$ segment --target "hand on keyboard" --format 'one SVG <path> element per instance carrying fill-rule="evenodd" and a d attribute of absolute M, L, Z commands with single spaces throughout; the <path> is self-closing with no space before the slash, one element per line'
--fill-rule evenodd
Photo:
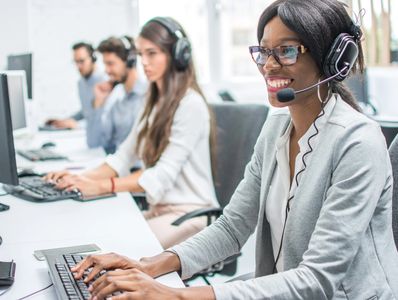
<path fill-rule="evenodd" d="M 44 180 L 52 183 L 56 183 L 59 180 L 67 176 L 71 175 L 71 173 L 69 171 L 65 170 L 61 171 L 53 172 L 48 172 L 43 178 Z"/>
<path fill-rule="evenodd" d="M 85 284 L 92 282 L 89 286 L 88 290 L 91 294 L 91 299 L 107 299 L 111 294 L 113 299 L 119 299 L 117 294 L 120 292 L 124 293 L 121 299 L 143 299 L 147 300 L 156 299 L 178 299 L 180 289 L 171 288 L 159 283 L 151 277 L 146 269 L 146 262 L 132 260 L 126 257 L 113 253 L 109 254 L 88 256 L 71 269 L 77 281 L 83 279 Z M 103 270 L 108 270 L 105 274 Z"/>
<path fill-rule="evenodd" d="M 92 179 L 86 176 L 78 174 L 72 174 L 67 171 L 62 171 L 60 172 L 55 172 L 49 173 L 43 178 L 46 180 L 55 184 L 56 188 L 63 190 L 70 191 L 78 190 L 82 195 L 86 196 L 96 196 L 110 193 L 112 188 L 110 179 Z"/>
<path fill-rule="evenodd" d="M 129 299 L 156 300 L 160 299 L 165 300 L 170 299 L 179 299 L 179 293 L 181 293 L 180 289 L 171 288 L 160 283 L 145 273 L 137 269 L 128 269 L 126 270 L 121 270 L 109 271 L 94 281 L 88 289 L 91 294 L 92 299 L 96 299 L 100 300 L 105 299 L 110 295 L 112 295 L 112 299 L 119 299 L 118 295 L 115 293 L 123 293 L 120 299 Z"/>
<path fill-rule="evenodd" d="M 92 268 L 85 279 L 85 282 L 88 282 L 92 280 L 103 270 L 126 269 L 130 269 L 135 268 L 144 271 L 145 267 L 142 263 L 128 258 L 124 256 L 113 253 L 101 255 L 89 255 L 74 267 L 70 270 L 74 273 L 74 277 L 77 279 L 81 279 L 88 268 Z"/>

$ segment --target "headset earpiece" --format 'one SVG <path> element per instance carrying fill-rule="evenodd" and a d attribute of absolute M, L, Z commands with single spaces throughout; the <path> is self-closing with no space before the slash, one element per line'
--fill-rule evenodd
<path fill-rule="evenodd" d="M 135 51 L 133 51 L 131 42 L 125 37 L 123 35 L 120 39 L 120 40 L 123 44 L 125 49 L 126 49 L 127 55 L 126 60 L 126 64 L 127 68 L 134 68 L 136 64 L 136 60 L 137 60 Z"/>
<path fill-rule="evenodd" d="M 93 63 L 95 63 L 97 59 L 95 52 L 93 51 L 91 54 L 91 58 Z"/>
<path fill-rule="evenodd" d="M 334 80 L 341 81 L 345 79 L 354 65 L 358 56 L 359 52 L 358 46 L 353 36 L 346 33 L 341 33 L 335 40 L 332 45 L 325 59 L 323 67 L 324 72 L 326 77 L 331 77 L 335 75 L 348 66 L 347 70 L 346 70 L 339 75 L 334 78 Z"/>
<path fill-rule="evenodd" d="M 192 58 L 191 45 L 187 37 L 183 35 L 182 29 L 179 24 L 175 22 L 172 18 L 160 17 L 156 17 L 148 22 L 155 22 L 161 25 L 172 35 L 176 37 L 176 41 L 173 47 L 172 54 L 173 63 L 178 71 L 184 71 L 188 66 Z"/>

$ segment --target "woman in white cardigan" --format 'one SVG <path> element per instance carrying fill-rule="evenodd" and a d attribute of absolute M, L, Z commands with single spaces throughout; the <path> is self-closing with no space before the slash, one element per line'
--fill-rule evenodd
<path fill-rule="evenodd" d="M 384 138 L 377 124 L 356 110 L 354 99 L 339 81 L 344 78 L 351 67 L 359 66 L 362 70 L 361 31 L 348 15 L 343 4 L 336 0 L 277 0 L 267 7 L 260 18 L 258 26 L 258 46 L 250 47 L 253 58 L 265 80 L 270 103 L 274 106 L 288 108 L 268 117 L 241 182 L 221 216 L 215 223 L 190 239 L 156 256 L 135 261 L 113 254 L 88 257 L 74 270 L 78 279 L 86 268 L 94 265 L 94 271 L 86 278 L 87 282 L 102 269 L 118 269 L 100 277 L 90 288 L 94 299 L 101 299 L 117 289 L 127 292 L 112 299 L 320 299 L 398 299 L 398 255 L 392 232 L 392 177 L 391 166 Z M 160 284 L 152 278 L 173 271 L 180 271 L 183 279 L 238 252 L 257 227 L 255 278 L 245 281 L 238 281 L 211 286 L 175 289 Z M 317 85 L 305 92 L 293 93 L 313 85 Z M 329 83 L 320 81 L 330 78 Z"/>
<path fill-rule="evenodd" d="M 207 222 L 204 218 L 185 222 L 179 226 L 170 225 L 174 220 L 188 212 L 208 206 L 218 206 L 215 194 L 212 176 L 210 143 L 212 130 L 210 113 L 202 92 L 196 81 L 195 71 L 191 56 L 190 44 L 181 26 L 174 19 L 157 17 L 151 20 L 143 27 L 137 40 L 137 50 L 150 85 L 145 107 L 129 135 L 115 154 L 107 157 L 105 163 L 97 168 L 78 175 L 63 172 L 49 173 L 46 179 L 57 183 L 57 187 L 70 190 L 77 189 L 85 196 L 105 194 L 111 192 L 145 192 L 150 206 L 144 215 L 152 229 L 165 249 L 180 242 L 204 228 Z M 130 169 L 140 159 L 144 165 L 142 170 L 130 174 Z"/>

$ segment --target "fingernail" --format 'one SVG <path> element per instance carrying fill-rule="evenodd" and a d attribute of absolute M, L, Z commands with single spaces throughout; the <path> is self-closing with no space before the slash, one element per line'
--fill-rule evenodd
<path fill-rule="evenodd" d="M 93 289 L 92 285 L 91 284 L 88 288 L 89 291 L 92 291 Z"/>

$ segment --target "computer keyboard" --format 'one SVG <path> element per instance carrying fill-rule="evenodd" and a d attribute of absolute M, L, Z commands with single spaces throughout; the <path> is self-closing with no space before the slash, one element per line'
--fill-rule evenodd
<path fill-rule="evenodd" d="M 66 159 L 68 158 L 64 156 L 54 152 L 52 150 L 44 148 L 39 148 L 41 149 L 29 150 L 17 150 L 17 153 L 25 158 L 26 158 L 32 161 L 36 161 L 55 160 L 61 160 Z"/>
<path fill-rule="evenodd" d="M 7 192 L 15 196 L 23 199 L 32 201 L 37 202 L 45 202 L 61 200 L 65 199 L 69 199 L 82 200 L 82 196 L 80 192 L 74 191 L 68 191 L 56 189 L 54 185 L 43 180 L 41 176 L 28 176 L 24 177 L 19 177 L 19 186 L 5 185 L 4 184 L 3 189 Z"/>
<path fill-rule="evenodd" d="M 71 272 L 70 268 L 74 266 L 81 261 L 84 257 L 83 255 L 75 254 L 62 254 L 47 254 L 45 255 L 47 263 L 49 268 L 49 272 L 50 276 L 55 288 L 57 296 L 59 300 L 85 300 L 90 298 L 90 292 L 88 291 L 88 287 L 91 282 L 89 284 L 84 283 L 84 279 L 88 274 L 91 270 L 91 268 L 85 271 L 82 279 L 76 280 Z M 94 279 L 94 280 L 105 273 L 106 271 L 102 270 Z M 122 292 L 115 292 L 112 296 L 120 295 Z"/>

